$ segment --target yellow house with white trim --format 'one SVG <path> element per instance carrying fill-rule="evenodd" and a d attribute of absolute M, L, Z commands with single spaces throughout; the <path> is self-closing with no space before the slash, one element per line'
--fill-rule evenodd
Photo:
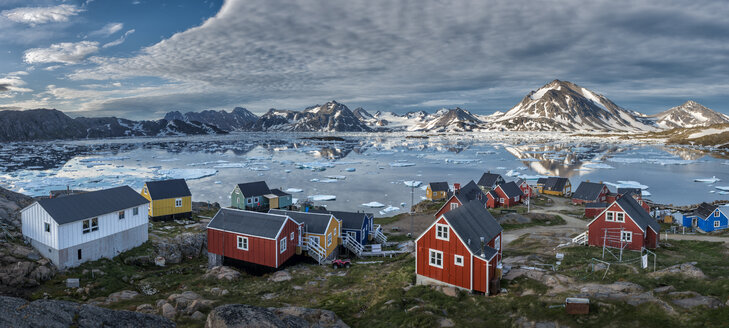
<path fill-rule="evenodd" d="M 145 198 L 150 201 L 149 212 L 149 219 L 156 221 L 179 219 L 192 217 L 192 208 L 191 193 L 184 179 L 172 179 L 174 180 L 150 181 L 146 182 L 142 190 L 141 195 Z"/>

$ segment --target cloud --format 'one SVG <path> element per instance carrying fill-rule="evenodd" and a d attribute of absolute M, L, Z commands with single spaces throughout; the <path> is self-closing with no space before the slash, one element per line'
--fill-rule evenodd
<path fill-rule="evenodd" d="M 25 87 L 27 83 L 21 79 L 21 75 L 27 75 L 27 72 L 21 71 L 17 72 L 13 72 L 8 74 L 3 77 L 0 77 L 0 98 L 12 98 L 18 93 L 32 92 L 33 90 Z"/>
<path fill-rule="evenodd" d="M 84 10 L 73 5 L 63 4 L 58 6 L 46 7 L 22 7 L 0 12 L 1 15 L 14 22 L 27 24 L 33 26 L 41 24 L 56 22 L 67 22 L 71 16 L 75 16 Z"/>
<path fill-rule="evenodd" d="M 126 32 L 118 39 L 110 42 L 103 45 L 102 48 L 106 48 L 116 46 L 122 44 L 126 39 L 129 35 L 135 32 L 135 29 L 131 29 Z"/>
<path fill-rule="evenodd" d="M 98 30 L 89 33 L 89 35 L 96 36 L 100 36 L 107 37 L 112 35 L 118 32 L 123 29 L 124 25 L 123 23 L 113 22 L 105 25 L 105 26 Z"/>
<path fill-rule="evenodd" d="M 91 41 L 82 41 L 77 43 L 67 42 L 53 44 L 48 48 L 35 48 L 26 50 L 23 59 L 25 63 L 32 64 L 58 63 L 69 64 L 77 64 L 91 54 L 98 52 L 100 43 Z"/>

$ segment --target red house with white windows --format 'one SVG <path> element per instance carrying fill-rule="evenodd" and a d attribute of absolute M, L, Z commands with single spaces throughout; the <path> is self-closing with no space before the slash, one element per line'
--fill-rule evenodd
<path fill-rule="evenodd" d="M 577 204 L 598 203 L 607 201 L 607 196 L 610 192 L 606 184 L 600 183 L 596 183 L 588 181 L 580 183 L 577 189 L 572 195 L 572 203 Z"/>
<path fill-rule="evenodd" d="M 436 213 L 435 216 L 438 217 L 447 212 L 471 201 L 476 200 L 485 206 L 486 201 L 486 197 L 484 193 L 474 181 L 471 181 L 461 188 L 457 183 L 455 188 L 454 193 Z"/>
<path fill-rule="evenodd" d="M 233 259 L 268 267 L 277 268 L 294 255 L 299 244 L 301 231 L 301 225 L 288 216 L 227 208 L 219 210 L 207 226 L 209 266 L 222 265 L 224 258 Z"/>
<path fill-rule="evenodd" d="M 474 200 L 466 204 L 453 209 L 437 217 L 431 226 L 416 239 L 416 284 L 431 284 L 451 286 L 468 291 L 485 293 L 487 295 L 498 292 L 501 275 L 501 240 L 502 228 L 496 220 L 480 202 Z"/>
<path fill-rule="evenodd" d="M 524 196 L 530 198 L 530 197 L 534 197 L 534 193 L 532 188 L 525 179 L 518 179 L 516 182 L 517 185 L 522 192 Z"/>
<path fill-rule="evenodd" d="M 657 247 L 660 234 L 660 226 L 656 220 L 651 217 L 633 197 L 621 197 L 611 204 L 604 210 L 593 220 L 588 225 L 588 244 L 592 246 L 619 248 L 634 250 L 639 251 L 644 248 L 652 249 Z"/>
<path fill-rule="evenodd" d="M 490 208 L 503 207 L 509 207 L 517 205 L 521 203 L 524 197 L 522 190 L 518 187 L 516 183 L 512 181 L 513 182 L 503 183 L 499 185 L 495 188 L 486 194 L 487 198 L 486 206 Z"/>

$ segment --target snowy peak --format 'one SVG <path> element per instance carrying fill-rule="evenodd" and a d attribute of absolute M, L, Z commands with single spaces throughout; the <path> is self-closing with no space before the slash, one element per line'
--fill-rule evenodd
<path fill-rule="evenodd" d="M 453 109 L 442 109 L 435 113 L 432 118 L 423 124 L 421 124 L 421 129 L 427 131 L 471 131 L 480 129 L 480 126 L 483 122 L 471 113 L 468 111 L 457 107 Z"/>
<path fill-rule="evenodd" d="M 362 121 L 346 106 L 335 101 L 331 101 L 324 104 L 312 106 L 300 111 L 279 110 L 271 109 L 265 114 L 254 124 L 253 129 L 259 131 L 286 131 L 309 132 L 368 132 L 372 130 Z"/>
<path fill-rule="evenodd" d="M 214 125 L 225 131 L 241 131 L 249 128 L 257 121 L 258 117 L 246 109 L 241 107 L 236 107 L 229 113 L 224 110 L 217 111 L 211 110 L 206 110 L 199 112 L 188 112 L 184 114 L 178 111 L 168 112 L 163 119 L 170 121 L 178 120 L 188 122 L 200 122 L 209 125 Z"/>
<path fill-rule="evenodd" d="M 708 108 L 692 100 L 688 100 L 684 104 L 669 109 L 654 116 L 657 125 L 662 128 L 688 128 L 702 126 L 708 126 L 716 124 L 720 124 L 729 123 L 729 117 Z"/>
<path fill-rule="evenodd" d="M 622 108 L 603 96 L 568 81 L 555 80 L 524 96 L 521 102 L 502 115 L 493 115 L 488 117 L 494 120 L 492 127 L 510 130 L 549 131 L 604 131 L 608 132 L 623 131 L 647 131 L 655 129 L 651 123 L 647 123 L 639 114 Z"/>

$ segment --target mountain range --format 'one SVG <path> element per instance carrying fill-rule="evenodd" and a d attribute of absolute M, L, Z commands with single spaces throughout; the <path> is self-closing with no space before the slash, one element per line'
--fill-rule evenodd
<path fill-rule="evenodd" d="M 71 118 L 59 111 L 44 109 L 21 111 L 0 111 L 0 140 L 8 141 L 119 137 L 130 136 L 156 136 L 198 134 L 218 134 L 241 131 L 340 132 L 393 132 L 398 131 L 419 132 L 523 131 L 600 132 L 620 132 L 627 133 L 650 132 L 682 127 L 687 128 L 729 123 L 729 116 L 714 111 L 690 100 L 683 104 L 655 115 L 648 116 L 619 106 L 606 97 L 568 81 L 554 80 L 528 94 L 516 105 L 507 111 L 486 115 L 478 115 L 461 108 L 442 109 L 432 113 L 417 111 L 400 114 L 378 111 L 371 113 L 361 107 L 351 111 L 346 105 L 333 101 L 309 107 L 301 111 L 272 109 L 259 117 L 241 106 L 234 108 L 231 112 L 210 110 L 182 113 L 178 111 L 168 112 L 163 119 L 155 121 L 134 121 L 114 117 L 92 118 Z"/>

